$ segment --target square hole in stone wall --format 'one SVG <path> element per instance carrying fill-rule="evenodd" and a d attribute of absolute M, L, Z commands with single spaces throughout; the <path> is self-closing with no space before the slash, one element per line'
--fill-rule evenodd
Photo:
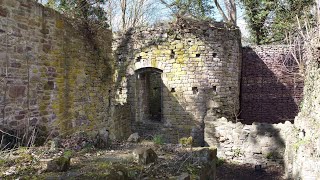
<path fill-rule="evenodd" d="M 196 53 L 196 57 L 200 57 L 200 56 L 199 52 L 197 55 Z"/>
<path fill-rule="evenodd" d="M 142 58 L 143 57 L 139 56 L 136 58 L 136 62 L 140 62 Z"/>
<path fill-rule="evenodd" d="M 217 57 L 217 53 L 213 53 L 212 55 L 215 59 Z"/>
<path fill-rule="evenodd" d="M 170 57 L 172 60 L 175 56 L 175 53 L 172 49 L 171 51 Z"/>
<path fill-rule="evenodd" d="M 213 92 L 217 92 L 217 86 L 213 86 L 212 88 Z"/>
<path fill-rule="evenodd" d="M 197 94 L 198 92 L 198 88 L 196 87 L 192 87 L 193 94 Z"/>
<path fill-rule="evenodd" d="M 171 88 L 171 91 L 169 92 L 176 92 L 175 89 L 176 88 Z"/>

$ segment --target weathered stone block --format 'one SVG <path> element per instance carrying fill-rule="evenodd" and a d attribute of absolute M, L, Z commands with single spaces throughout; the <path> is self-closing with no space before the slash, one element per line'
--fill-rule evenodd
<path fill-rule="evenodd" d="M 22 85 L 18 86 L 14 85 L 15 86 L 10 86 L 9 89 L 9 97 L 14 98 L 16 98 L 24 96 L 25 94 L 26 87 L 24 86 L 20 86 Z"/>

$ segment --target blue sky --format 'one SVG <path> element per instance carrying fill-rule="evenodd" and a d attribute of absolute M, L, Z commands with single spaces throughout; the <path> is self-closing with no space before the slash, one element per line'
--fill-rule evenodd
<path fill-rule="evenodd" d="M 247 24 L 244 19 L 244 9 L 243 9 L 239 6 L 237 6 L 237 24 L 239 27 L 243 36 L 248 37 L 249 35 L 249 33 L 247 29 Z M 216 9 L 214 18 L 218 21 L 222 21 L 222 17 L 218 12 Z M 38 2 L 43 2 L 41 3 L 46 4 L 48 0 L 38 0 Z"/>

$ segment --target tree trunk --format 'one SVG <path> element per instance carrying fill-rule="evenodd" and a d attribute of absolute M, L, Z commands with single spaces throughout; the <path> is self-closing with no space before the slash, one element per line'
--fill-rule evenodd
<path fill-rule="evenodd" d="M 223 18 L 225 22 L 229 22 L 229 20 L 227 16 L 225 14 L 218 1 L 219 0 L 214 0 L 214 2 L 219 12 Z"/>
<path fill-rule="evenodd" d="M 236 25 L 237 23 L 236 24 L 237 18 L 237 13 L 235 0 L 230 0 L 230 19 L 233 24 Z"/>
<path fill-rule="evenodd" d="M 126 28 L 126 18 L 127 4 L 127 0 L 120 0 L 121 4 L 122 18 L 122 29 L 125 30 Z"/>

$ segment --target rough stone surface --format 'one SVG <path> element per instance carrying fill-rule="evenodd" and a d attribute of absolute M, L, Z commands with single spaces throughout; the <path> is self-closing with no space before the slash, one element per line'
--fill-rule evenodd
<path fill-rule="evenodd" d="M 101 148 L 105 148 L 109 146 L 111 144 L 110 140 L 109 131 L 105 128 L 103 128 L 99 130 L 95 140 L 95 143 L 94 143 L 96 147 Z"/>
<path fill-rule="evenodd" d="M 207 117 L 206 119 L 205 134 L 205 140 L 208 145 L 217 147 L 218 151 L 218 157 L 235 161 L 240 163 L 259 164 L 267 165 L 274 164 L 274 165 L 283 164 L 286 140 L 287 136 L 290 135 L 291 131 L 293 128 L 293 124 L 288 121 L 284 123 L 275 124 L 259 123 L 254 123 L 251 125 L 246 125 L 239 122 L 235 123 L 229 121 L 224 117 L 216 119 Z"/>
<path fill-rule="evenodd" d="M 203 137 L 204 119 L 207 109 L 207 105 L 221 109 L 220 113 L 227 117 L 231 116 L 233 112 L 239 110 L 239 82 L 240 76 L 241 54 L 239 30 L 233 27 L 228 28 L 225 24 L 206 21 L 200 21 L 189 19 L 180 19 L 172 24 L 163 24 L 153 27 L 146 27 L 130 29 L 126 32 L 114 35 L 113 48 L 119 71 L 117 79 L 118 88 L 116 100 L 120 107 L 128 105 L 126 112 L 130 112 L 129 116 L 133 131 L 138 132 L 142 136 L 152 135 L 157 133 L 165 135 L 164 141 L 178 143 L 178 138 L 193 136 L 195 144 L 203 146 Z"/>
<path fill-rule="evenodd" d="M 297 179 L 309 180 L 310 179 L 320 179 L 320 135 L 319 131 L 320 125 L 320 100 L 319 96 L 320 92 L 320 64 L 319 58 L 320 49 L 312 46 L 306 49 L 306 70 L 305 79 L 304 96 L 301 107 L 301 110 L 299 114 L 296 118 L 294 123 L 295 127 L 291 132 L 290 136 L 287 137 L 286 150 L 285 154 L 286 174 L 288 178 Z M 312 42 L 309 44 L 315 44 L 319 42 Z"/>
<path fill-rule="evenodd" d="M 152 27 L 143 27 L 116 34 L 111 43 L 112 35 L 110 31 L 100 29 L 97 37 L 88 39 L 87 34 L 83 34 L 62 15 L 31 0 L 0 0 L 0 128 L 22 132 L 27 126 L 40 127 L 38 133 L 44 135 L 48 131 L 47 127 L 67 134 L 75 131 L 77 126 L 82 130 L 96 130 L 102 143 L 107 143 L 109 138 L 118 138 L 127 139 L 132 132 L 137 132 L 143 137 L 151 137 L 157 134 L 163 135 L 165 142 L 177 143 L 180 138 L 192 136 L 196 145 L 207 145 L 218 147 L 218 156 L 242 162 L 257 164 L 285 163 L 288 177 L 299 178 L 320 179 L 319 167 L 320 137 L 318 132 L 320 112 L 319 53 L 316 47 L 308 61 L 302 108 L 293 126 L 290 122 L 278 123 L 294 118 L 301 96 L 302 84 L 299 77 L 290 77 L 278 65 L 285 60 L 291 60 L 287 55 L 287 49 L 279 46 L 254 47 L 244 51 L 241 83 L 241 65 L 242 53 L 239 30 L 222 23 L 184 19 L 168 24 L 162 24 Z M 71 144 L 61 142 L 63 146 L 78 149 L 95 141 L 82 136 L 71 138 Z M 156 161 L 157 157 L 151 148 L 137 153 L 141 163 L 145 164 Z M 234 119 L 239 110 L 239 97 L 241 93 L 242 120 Z M 14 144 L 10 137 L 1 133 L 9 145 Z M 98 132 L 105 125 L 110 132 Z M 66 168 L 52 165 L 52 169 L 61 170 Z M 284 67 L 291 69 L 290 61 L 286 61 Z M 260 122 L 270 122 L 279 124 L 251 123 L 258 120 Z M 213 169 L 209 163 L 208 168 Z"/>
<path fill-rule="evenodd" d="M 62 156 L 51 160 L 47 163 L 47 167 L 46 171 L 51 172 L 58 172 L 67 171 L 69 169 L 70 165 L 70 157 L 66 157 Z"/>
<path fill-rule="evenodd" d="M 158 158 L 157 154 L 150 148 L 138 148 L 133 151 L 133 154 L 139 164 L 147 165 L 148 164 L 156 162 Z"/>
<path fill-rule="evenodd" d="M 193 151 L 193 158 L 198 162 L 200 162 L 201 168 L 199 172 L 200 180 L 215 180 L 216 178 L 216 167 L 217 153 L 217 149 L 213 147 L 202 147 L 200 148 L 195 148 Z"/>
<path fill-rule="evenodd" d="M 241 112 L 240 117 L 245 124 L 252 124 L 253 122 L 266 123 L 277 123 L 284 122 L 288 120 L 293 122 L 293 121 L 299 110 L 299 106 L 302 99 L 303 85 L 303 78 L 299 74 L 299 69 L 292 55 L 291 51 L 294 47 L 283 45 L 267 45 L 265 46 L 256 46 L 243 48 L 242 74 L 241 85 Z"/>
<path fill-rule="evenodd" d="M 190 180 L 190 175 L 187 173 L 183 173 L 179 176 L 178 176 L 177 180 Z"/>
<path fill-rule="evenodd" d="M 93 38 L 89 41 L 84 34 L 77 29 L 75 24 L 71 25 L 69 20 L 57 12 L 30 0 L 0 0 L 0 7 L 0 120 L 0 125 L 19 132 L 27 126 L 34 125 L 48 126 L 52 129 L 59 129 L 66 133 L 72 133 L 75 127 L 90 128 L 98 126 L 99 122 L 110 120 L 110 111 L 106 110 L 111 106 L 112 82 L 111 78 L 113 73 L 111 60 L 112 53 L 111 45 L 112 33 L 108 30 L 99 30 L 97 38 Z M 101 53 L 95 52 L 92 42 L 96 43 Z M 58 128 L 53 128 L 52 124 L 59 124 Z M 103 123 L 107 125 L 118 125 L 115 123 Z M 116 130 L 121 132 L 120 127 Z"/>
<path fill-rule="evenodd" d="M 128 142 L 132 142 L 136 143 L 140 141 L 140 137 L 138 133 L 134 133 L 132 134 L 131 134 L 127 140 Z"/>

